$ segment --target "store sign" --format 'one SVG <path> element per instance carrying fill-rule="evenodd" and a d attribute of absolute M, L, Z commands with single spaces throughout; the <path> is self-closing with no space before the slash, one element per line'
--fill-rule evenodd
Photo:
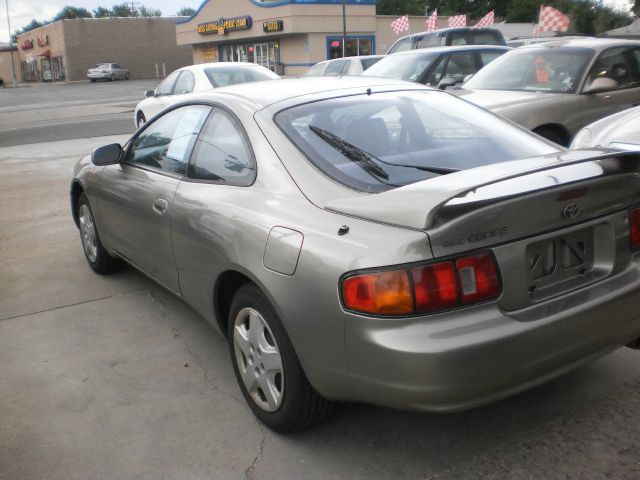
<path fill-rule="evenodd" d="M 330 45 L 332 48 L 336 48 L 340 47 L 340 41 L 335 40 L 337 41 L 332 41 L 330 44 Z"/>
<path fill-rule="evenodd" d="M 47 34 L 42 34 L 37 36 L 37 42 L 38 46 L 43 47 L 49 45 L 49 38 Z"/>
<path fill-rule="evenodd" d="M 27 50 L 35 48 L 34 47 L 33 39 L 31 38 L 26 38 L 22 43 L 21 47 L 22 47 L 23 50 Z"/>
<path fill-rule="evenodd" d="M 252 26 L 252 16 L 243 16 L 241 17 L 237 17 L 225 19 L 226 18 L 221 18 L 217 21 L 198 24 L 196 31 L 202 35 L 216 34 L 223 35 L 230 31 L 250 29 Z"/>
<path fill-rule="evenodd" d="M 263 22 L 263 31 L 267 33 L 274 32 L 278 32 L 283 31 L 284 27 L 284 23 L 283 20 L 279 19 L 280 20 L 275 20 L 267 21 Z"/>

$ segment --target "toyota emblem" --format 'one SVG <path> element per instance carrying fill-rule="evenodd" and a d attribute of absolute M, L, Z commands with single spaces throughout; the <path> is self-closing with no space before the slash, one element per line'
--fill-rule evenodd
<path fill-rule="evenodd" d="M 562 213 L 562 217 L 567 220 L 569 220 L 573 219 L 577 217 L 579 212 L 579 207 L 577 203 L 570 203 L 563 208 Z"/>

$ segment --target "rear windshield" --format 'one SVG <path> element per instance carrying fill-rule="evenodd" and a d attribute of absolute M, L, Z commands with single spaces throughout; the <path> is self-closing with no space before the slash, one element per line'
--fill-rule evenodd
<path fill-rule="evenodd" d="M 420 80 L 426 69 L 430 67 L 439 56 L 438 52 L 437 53 L 407 54 L 386 56 L 380 61 L 367 70 L 365 75 L 396 79 L 416 82 Z"/>
<path fill-rule="evenodd" d="M 241 68 L 234 66 L 228 66 L 230 67 L 208 68 L 204 70 L 205 74 L 214 87 L 220 87 L 242 83 L 276 79 L 280 77 L 269 70 L 251 67 L 247 68 Z"/>
<path fill-rule="evenodd" d="M 274 117 L 277 124 L 305 156 L 325 175 L 352 189 L 374 193 L 388 190 L 452 172 L 510 160 L 515 160 L 559 151 L 557 148 L 481 109 L 443 92 L 431 91 L 396 91 L 335 98 L 297 106 L 282 111 Z"/>
<path fill-rule="evenodd" d="M 374 57 L 370 58 L 362 58 L 361 61 L 363 70 L 367 70 L 370 67 L 377 63 L 383 57 Z"/>
<path fill-rule="evenodd" d="M 501 33 L 497 31 L 495 32 L 486 32 L 463 31 L 459 32 L 451 32 L 448 42 L 449 45 L 505 45 L 506 43 Z"/>
<path fill-rule="evenodd" d="M 407 36 L 399 40 L 389 49 L 388 54 L 395 53 L 403 51 L 411 50 L 413 41 L 412 37 Z"/>

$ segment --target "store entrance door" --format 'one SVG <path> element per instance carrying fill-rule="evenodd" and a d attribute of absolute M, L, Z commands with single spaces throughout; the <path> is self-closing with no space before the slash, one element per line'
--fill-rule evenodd
<path fill-rule="evenodd" d="M 271 68 L 269 57 L 269 47 L 268 43 L 264 43 L 260 44 L 255 44 L 255 63 L 259 64 L 267 68 Z"/>

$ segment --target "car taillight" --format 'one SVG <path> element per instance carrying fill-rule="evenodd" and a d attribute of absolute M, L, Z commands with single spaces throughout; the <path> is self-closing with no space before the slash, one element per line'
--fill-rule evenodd
<path fill-rule="evenodd" d="M 349 277 L 343 283 L 343 296 L 346 307 L 353 310 L 380 315 L 396 315 L 409 314 L 413 312 L 413 302 L 410 284 L 407 272 L 403 270 L 395 271 L 379 272 Z"/>
<path fill-rule="evenodd" d="M 501 289 L 500 279 L 494 257 L 488 253 L 480 254 L 424 265 L 405 270 L 396 270 L 349 276 L 342 282 L 342 296 L 346 308 L 354 311 L 378 315 L 400 315 L 430 313 L 491 300 L 499 296 Z"/>
<path fill-rule="evenodd" d="M 630 229 L 631 247 L 634 251 L 640 249 L 640 208 L 635 208 L 637 209 L 630 210 Z"/>

